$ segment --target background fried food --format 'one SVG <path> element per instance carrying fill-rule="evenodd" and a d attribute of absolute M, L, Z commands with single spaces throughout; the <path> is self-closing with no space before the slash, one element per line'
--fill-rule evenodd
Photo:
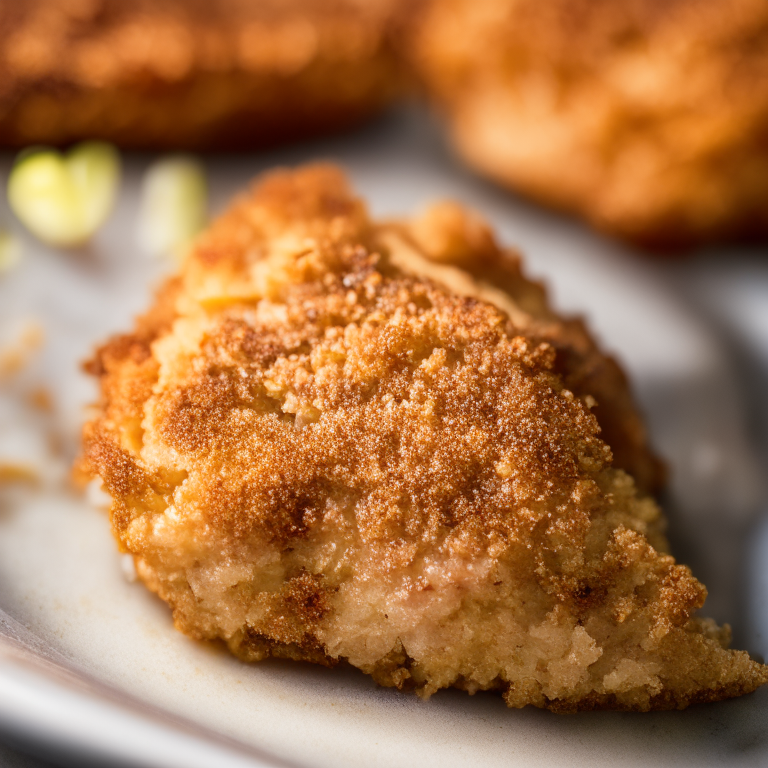
<path fill-rule="evenodd" d="M 384 108 L 401 90 L 404 81 L 392 49 L 391 36 L 397 21 L 397 0 L 258 0 L 30 0 L 5 0 L 0 6 L 0 145 L 21 146 L 33 143 L 63 144 L 80 139 L 104 138 L 126 147 L 163 148 L 243 148 L 260 147 L 348 127 Z"/>
<path fill-rule="evenodd" d="M 611 450 L 600 437 L 590 395 L 578 396 L 564 385 L 589 338 L 558 366 L 555 341 L 568 345 L 567 327 L 548 309 L 541 288 L 523 278 L 516 254 L 502 252 L 477 217 L 450 203 L 401 224 L 377 224 L 334 167 L 312 166 L 271 175 L 233 205 L 200 240 L 178 279 L 170 281 L 133 333 L 110 340 L 90 365 L 102 385 L 101 412 L 85 429 L 83 470 L 101 477 L 112 498 L 112 525 L 122 548 L 134 555 L 139 577 L 172 606 L 177 627 L 195 638 L 220 638 L 245 661 L 277 656 L 330 665 L 346 660 L 386 685 L 430 695 L 440 688 L 501 689 L 509 706 L 532 704 L 556 710 L 669 708 L 746 693 L 767 680 L 766 668 L 727 648 L 728 631 L 693 616 L 707 590 L 667 554 L 660 511 L 651 499 L 639 497 L 629 475 L 610 466 Z M 457 265 L 477 264 L 478 276 Z"/>
<path fill-rule="evenodd" d="M 634 0 L 625 3 L 608 0 L 430 0 L 413 37 L 413 56 L 426 88 L 450 121 L 454 143 L 461 154 L 479 171 L 544 203 L 582 215 L 596 227 L 651 246 L 682 245 L 714 239 L 766 236 L 768 229 L 768 6 L 761 0 Z"/>

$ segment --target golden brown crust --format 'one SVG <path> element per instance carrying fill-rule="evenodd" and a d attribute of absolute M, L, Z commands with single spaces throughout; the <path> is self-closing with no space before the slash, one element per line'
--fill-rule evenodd
<path fill-rule="evenodd" d="M 81 139 L 107 139 L 126 147 L 228 149 L 261 147 L 338 130 L 359 122 L 386 107 L 403 88 L 403 75 L 391 42 L 401 12 L 399 0 L 335 0 L 319 3 L 308 0 L 219 0 L 165 0 L 10 0 L 0 6 L 0 146 L 21 146 L 33 143 L 64 144 Z"/>
<path fill-rule="evenodd" d="M 455 203 L 445 202 L 435 205 L 411 222 L 408 233 L 434 262 L 458 265 L 474 279 L 499 288 L 510 296 L 527 317 L 520 319 L 525 323 L 527 335 L 552 345 L 556 353 L 554 370 L 563 377 L 565 385 L 579 397 L 590 396 L 596 401 L 591 410 L 600 425 L 602 438 L 612 449 L 614 466 L 626 470 L 633 478 L 642 493 L 656 493 L 664 486 L 666 474 L 665 467 L 649 448 L 645 427 L 635 405 L 627 377 L 616 361 L 599 348 L 581 319 L 560 317 L 549 307 L 543 286 L 525 278 L 521 270 L 521 257 L 517 252 L 498 247 L 488 226 L 478 217 Z"/>
<path fill-rule="evenodd" d="M 535 705 L 561 711 L 590 708 L 645 709 L 675 706 L 747 692 L 766 681 L 766 668 L 727 648 L 727 632 L 692 616 L 707 596 L 705 588 L 665 552 L 662 517 L 652 500 L 638 497 L 631 477 L 613 467 L 588 395 L 574 395 L 557 371 L 557 319 L 547 307 L 540 287 L 523 279 L 515 254 L 501 255 L 481 221 L 450 204 L 402 225 L 373 223 L 338 171 L 325 165 L 272 174 L 241 199 L 202 237 L 182 272 L 134 334 L 106 344 L 97 357 L 103 397 L 101 414 L 84 430 L 84 468 L 101 477 L 113 498 L 112 525 L 123 549 L 134 554 L 140 578 L 172 606 L 177 627 L 196 638 L 223 640 L 246 661 L 273 655 L 331 665 L 345 660 L 383 683 L 427 695 L 444 686 L 502 690 L 509 706 Z M 484 283 L 458 266 L 474 254 L 479 262 L 506 264 L 506 287 Z"/>
<path fill-rule="evenodd" d="M 634 0 L 617 4 L 608 0 L 557 0 L 543 3 L 532 0 L 431 0 L 414 34 L 413 59 L 429 92 L 449 117 L 457 150 L 478 170 L 549 205 L 580 214 L 597 227 L 649 246 L 672 246 L 726 238 L 768 235 L 768 140 L 768 6 L 761 0 Z"/>

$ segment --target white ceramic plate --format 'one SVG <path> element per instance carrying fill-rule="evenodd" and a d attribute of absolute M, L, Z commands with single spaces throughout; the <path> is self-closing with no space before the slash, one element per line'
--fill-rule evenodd
<path fill-rule="evenodd" d="M 36 488 L 5 490 L 0 497 L 0 726 L 23 736 L 56 744 L 58 748 L 141 766 L 197 766 L 294 765 L 316 768 L 420 766 L 646 766 L 758 765 L 768 763 L 768 690 L 734 701 L 676 712 L 641 715 L 604 713 L 558 716 L 536 710 L 509 711 L 497 695 L 444 691 L 425 703 L 413 696 L 379 688 L 362 674 L 275 661 L 246 666 L 218 650 L 191 641 L 173 630 L 168 609 L 141 586 L 126 579 L 103 513 L 67 488 L 66 468 L 76 451 L 78 426 L 95 390 L 77 366 L 98 340 L 129 325 L 131 316 L 148 304 L 148 289 L 170 265 L 142 256 L 135 241 L 139 178 L 150 157 L 131 156 L 116 213 L 87 253 L 65 255 L 28 241 L 23 265 L 0 281 L 0 328 L 10 329 L 8 318 L 37 320 L 45 329 L 46 343 L 26 371 L 0 394 L 0 452 L 20 450 L 39 463 L 45 481 Z M 406 213 L 436 197 L 453 197 L 476 207 L 494 223 L 503 240 L 524 250 L 531 274 L 545 278 L 560 309 L 586 314 L 600 337 L 627 365 L 648 418 L 654 441 L 672 467 L 673 481 L 668 500 L 675 548 L 710 587 L 709 614 L 733 624 L 739 645 L 766 654 L 766 575 L 760 568 L 760 552 L 768 552 L 768 537 L 753 524 L 760 490 L 726 356 L 695 318 L 667 288 L 660 269 L 558 217 L 542 212 L 471 177 L 449 159 L 431 123 L 418 113 L 403 112 L 358 135 L 270 155 L 207 158 L 215 210 L 262 168 L 321 157 L 342 161 L 376 215 Z M 53 397 L 53 412 L 42 415 L 26 403 L 26 392 L 44 385 Z"/>

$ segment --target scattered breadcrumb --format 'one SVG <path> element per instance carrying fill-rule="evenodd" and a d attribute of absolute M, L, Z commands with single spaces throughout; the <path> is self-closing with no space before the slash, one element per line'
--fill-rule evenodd
<path fill-rule="evenodd" d="M 59 484 L 64 475 L 64 452 L 61 435 L 55 425 L 55 405 L 51 390 L 39 384 L 40 374 L 36 368 L 37 358 L 45 336 L 42 325 L 34 318 L 7 316 L 0 319 L 0 485 L 22 482 L 31 482 L 43 484 Z"/>
<path fill-rule="evenodd" d="M 36 320 L 20 320 L 19 322 L 8 324 L 7 333 L 11 338 L 4 338 L 0 347 L 0 380 L 5 377 L 9 377 L 20 372 L 26 367 L 32 356 L 42 345 L 44 341 L 44 329 Z"/>
<path fill-rule="evenodd" d="M 21 482 L 35 482 L 38 478 L 38 474 L 33 467 L 25 464 L 15 464 L 0 458 L 0 485 Z"/>
<path fill-rule="evenodd" d="M 53 411 L 53 401 L 51 393 L 47 387 L 39 386 L 31 389 L 27 394 L 26 400 L 29 405 L 39 411 L 49 413 Z"/>

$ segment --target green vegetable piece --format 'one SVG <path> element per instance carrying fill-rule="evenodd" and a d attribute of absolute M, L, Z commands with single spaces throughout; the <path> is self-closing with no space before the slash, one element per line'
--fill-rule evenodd
<path fill-rule="evenodd" d="M 118 152 L 109 144 L 94 141 L 81 143 L 64 155 L 52 149 L 22 152 L 11 172 L 8 185 L 8 195 L 11 208 L 24 225 L 38 238 L 54 246 L 73 247 L 86 243 L 104 223 L 113 207 L 120 177 L 120 160 Z"/>
<path fill-rule="evenodd" d="M 171 255 L 182 259 L 193 239 L 207 223 L 208 192 L 205 172 L 201 163 L 190 156 L 179 155 L 165 158 L 156 162 L 147 170 L 143 184 L 138 236 L 142 247 L 154 255 Z"/>

